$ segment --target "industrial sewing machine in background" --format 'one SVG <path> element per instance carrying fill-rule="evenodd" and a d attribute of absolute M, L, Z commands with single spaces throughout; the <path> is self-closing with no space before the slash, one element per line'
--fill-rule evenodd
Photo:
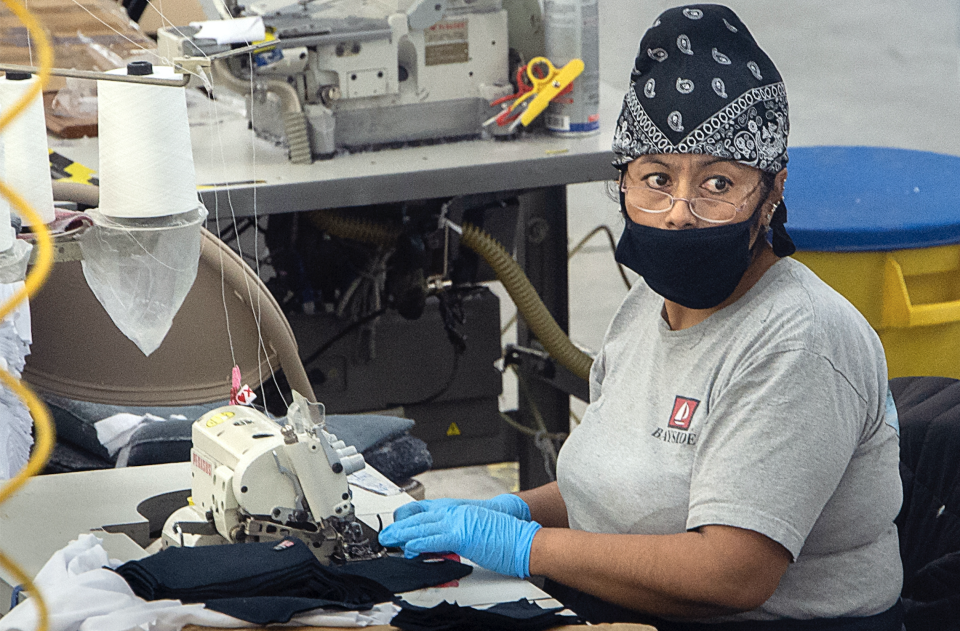
<path fill-rule="evenodd" d="M 480 225 L 512 250 L 519 208 L 516 192 L 460 198 L 447 208 L 448 199 L 413 200 L 409 203 L 350 208 L 345 214 L 392 226 L 400 236 L 378 246 L 331 234 L 309 213 L 271 214 L 264 225 L 251 219 L 239 226 L 217 225 L 216 232 L 233 247 L 246 238 L 245 252 L 257 251 L 248 239 L 262 231 L 267 249 L 259 250 L 264 278 L 291 323 L 312 388 L 330 411 L 338 414 L 398 410 L 418 423 L 412 433 L 427 442 L 436 468 L 516 460 L 518 438 L 500 416 L 498 398 L 504 387 L 495 363 L 502 356 L 499 299 L 480 283 L 496 277 L 472 252 L 462 251 L 437 228 L 440 214 Z M 159 54 L 187 65 L 195 63 L 212 77 L 214 92 L 228 88 L 245 98 L 248 118 L 257 135 L 288 146 L 292 163 L 304 163 L 336 152 L 480 136 L 490 115 L 502 111 L 489 103 L 518 89 L 510 83 L 518 67 L 545 52 L 540 0 L 316 0 L 298 3 L 270 0 L 241 6 L 232 0 L 224 17 L 261 16 L 269 32 L 268 41 L 254 49 L 197 38 L 193 26 L 158 30 Z"/>
<path fill-rule="evenodd" d="M 281 540 L 289 536 L 303 540 L 323 564 L 373 558 L 386 554 L 377 541 L 376 533 L 356 518 L 347 476 L 365 467 L 363 456 L 325 430 L 323 405 L 311 403 L 294 391 L 294 401 L 281 425 L 253 408 L 233 405 L 211 411 L 196 421 L 192 426 L 193 446 L 191 455 L 192 503 L 176 511 L 167 519 L 162 535 L 164 546 L 189 546 Z"/>
<path fill-rule="evenodd" d="M 303 0 L 292 4 L 287 0 L 262 0 L 245 6 L 229 0 L 224 4 L 232 17 L 262 16 L 268 40 L 255 46 L 218 45 L 215 39 L 197 38 L 198 27 L 169 27 L 158 29 L 158 54 L 188 67 L 210 67 L 215 89 L 226 87 L 245 97 L 248 117 L 258 136 L 288 145 L 294 163 L 309 163 L 313 157 L 331 157 L 337 149 L 357 149 L 399 143 L 479 136 L 482 122 L 495 112 L 488 103 L 511 93 L 507 12 L 501 0 Z"/>

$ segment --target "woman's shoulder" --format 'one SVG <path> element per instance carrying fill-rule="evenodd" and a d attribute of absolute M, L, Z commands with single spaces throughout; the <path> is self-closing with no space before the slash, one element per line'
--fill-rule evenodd
<path fill-rule="evenodd" d="M 855 356 L 877 362 L 883 360 L 883 350 L 878 336 L 863 316 L 849 301 L 800 262 L 786 257 L 774 265 L 764 277 L 765 285 L 755 298 L 743 323 L 753 319 L 754 326 L 764 331 L 765 345 L 777 349 L 794 348 L 830 358 Z"/>
<path fill-rule="evenodd" d="M 783 258 L 768 271 L 769 280 L 767 291 L 763 292 L 763 301 L 771 314 L 780 318 L 804 322 L 828 334 L 828 329 L 845 332 L 852 328 L 858 330 L 869 330 L 870 326 L 860 312 L 843 296 L 802 263 L 792 258 Z"/>

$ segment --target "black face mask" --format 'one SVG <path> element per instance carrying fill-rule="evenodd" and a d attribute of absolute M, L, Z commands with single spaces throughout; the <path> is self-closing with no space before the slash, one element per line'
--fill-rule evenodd
<path fill-rule="evenodd" d="M 659 229 L 637 224 L 624 212 L 626 225 L 616 250 L 615 260 L 642 276 L 651 289 L 666 299 L 691 309 L 705 309 L 717 306 L 733 293 L 751 262 L 750 232 L 756 222 L 748 221 L 708 228 L 675 230 Z"/>

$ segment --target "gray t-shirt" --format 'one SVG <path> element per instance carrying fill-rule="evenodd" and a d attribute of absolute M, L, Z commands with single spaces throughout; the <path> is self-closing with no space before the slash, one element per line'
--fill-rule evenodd
<path fill-rule="evenodd" d="M 660 315 L 664 301 L 640 280 L 628 294 L 611 324 L 591 374 L 591 404 L 560 452 L 556 474 L 572 528 L 592 532 L 635 534 L 673 534 L 707 525 L 727 525 L 760 532 L 783 545 L 794 558 L 774 594 L 761 608 L 719 620 L 868 616 L 884 611 L 897 602 L 903 577 L 894 519 L 902 502 L 896 420 L 886 418 L 887 370 L 880 340 L 855 308 L 798 261 L 785 259 L 778 261 L 742 298 L 691 328 L 673 332 Z"/>

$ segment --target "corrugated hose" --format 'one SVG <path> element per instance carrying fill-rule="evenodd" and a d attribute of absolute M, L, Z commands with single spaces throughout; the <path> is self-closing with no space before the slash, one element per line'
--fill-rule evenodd
<path fill-rule="evenodd" d="M 583 379 L 588 379 L 593 359 L 574 344 L 556 322 L 519 265 L 501 244 L 485 231 L 465 222 L 462 226 L 461 243 L 480 255 L 494 271 L 534 334 L 549 354 L 572 373 Z M 361 219 L 343 217 L 331 211 L 317 211 L 311 215 L 313 223 L 319 228 L 335 236 L 380 245 L 386 245 L 394 242 L 401 231 L 378 223 Z"/>

